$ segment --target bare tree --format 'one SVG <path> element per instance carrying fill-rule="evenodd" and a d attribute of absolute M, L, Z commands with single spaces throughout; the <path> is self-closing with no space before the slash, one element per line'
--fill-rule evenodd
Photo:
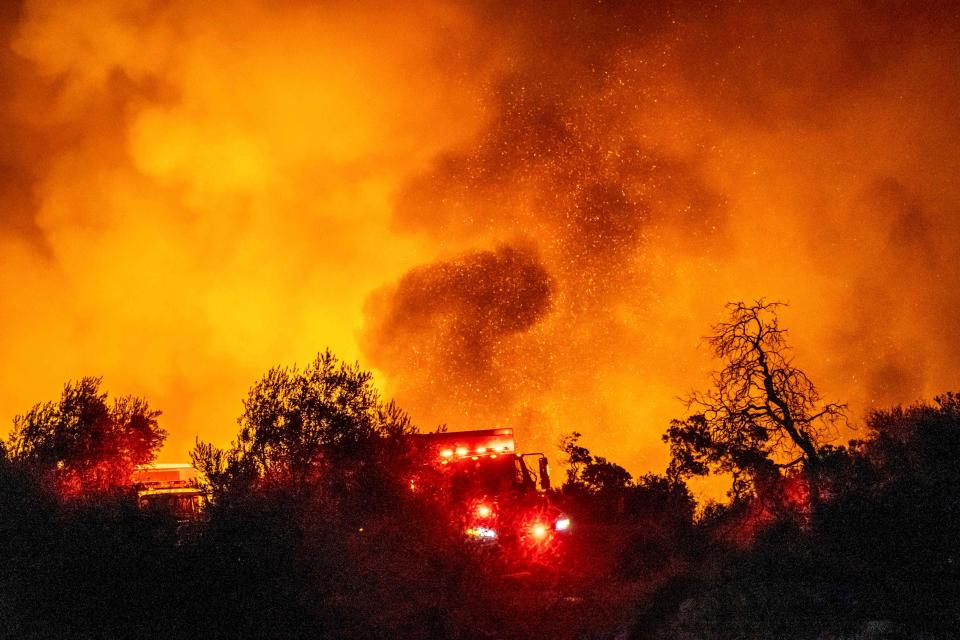
<path fill-rule="evenodd" d="M 708 341 L 714 353 L 725 365 L 712 376 L 710 390 L 692 393 L 687 404 L 693 414 L 682 420 L 674 420 L 663 438 L 671 447 L 671 473 L 678 476 L 705 475 L 712 470 L 734 474 L 734 495 L 749 484 L 748 478 L 801 464 L 808 469 L 817 467 L 821 461 L 819 448 L 831 425 L 844 418 L 845 404 L 824 403 L 810 378 L 794 365 L 784 329 L 779 326 L 777 311 L 784 303 L 759 300 L 751 304 L 737 302 L 728 304 L 729 321 L 714 326 Z"/>

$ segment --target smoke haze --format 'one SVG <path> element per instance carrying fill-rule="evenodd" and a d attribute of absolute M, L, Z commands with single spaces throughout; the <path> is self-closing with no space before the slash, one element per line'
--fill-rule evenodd
<path fill-rule="evenodd" d="M 0 418 L 7 420 L 81 375 L 103 375 L 110 393 L 147 395 L 171 433 L 163 458 L 180 461 L 196 435 L 222 443 L 232 437 L 246 388 L 270 366 L 306 360 L 325 347 L 377 370 L 380 384 L 425 427 L 515 426 L 525 448 L 552 451 L 560 434 L 577 429 L 588 446 L 638 472 L 663 469 L 667 453 L 658 436 L 683 409 L 676 397 L 704 384 L 712 364 L 699 342 L 729 300 L 765 297 L 790 302 L 784 316 L 798 359 L 828 399 L 850 401 L 854 414 L 959 388 L 960 252 L 960 10 L 952 3 L 700 2 L 479 2 L 468 3 L 91 1 L 43 1 L 2 4 L 0 70 Z"/>

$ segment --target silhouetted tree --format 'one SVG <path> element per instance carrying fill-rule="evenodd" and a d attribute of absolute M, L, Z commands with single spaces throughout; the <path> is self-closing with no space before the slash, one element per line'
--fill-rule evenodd
<path fill-rule="evenodd" d="M 877 470 L 882 481 L 893 481 L 908 477 L 932 486 L 955 488 L 960 477 L 960 396 L 951 392 L 935 397 L 933 404 L 921 403 L 910 406 L 874 412 L 867 419 L 868 439 L 853 443 L 856 451 L 867 458 Z"/>
<path fill-rule="evenodd" d="M 618 464 L 599 456 L 592 455 L 589 450 L 579 444 L 580 433 L 575 431 L 562 437 L 560 443 L 559 448 L 565 456 L 567 480 L 564 486 L 565 491 L 578 490 L 586 490 L 593 493 L 604 492 L 615 492 L 624 490 L 631 484 L 632 476 L 628 471 Z"/>
<path fill-rule="evenodd" d="M 951 635 L 960 621 L 960 614 L 955 605 L 960 597 L 960 467 L 960 396 L 950 393 L 936 397 L 934 402 L 873 412 L 867 419 L 866 438 L 851 443 L 839 465 L 827 470 L 833 477 L 830 498 L 819 510 L 814 532 L 823 547 L 831 549 L 841 561 L 830 582 L 856 595 L 863 616 L 886 616 L 919 629 Z"/>
<path fill-rule="evenodd" d="M 865 631 L 881 619 L 887 632 L 882 637 L 954 638 L 960 617 L 956 604 L 960 599 L 960 453 L 960 396 L 949 393 L 929 402 L 874 412 L 867 418 L 864 437 L 845 446 L 821 446 L 815 475 L 821 497 L 810 517 L 800 521 L 785 514 L 767 521 L 764 527 L 733 546 L 713 543 L 672 599 L 673 618 L 665 622 L 664 610 L 646 612 L 635 629 L 636 637 L 652 638 L 811 637 L 875 637 Z M 714 534 L 731 523 L 743 523 L 742 514 L 754 507 L 756 500 L 742 500 L 706 509 L 699 526 Z M 669 602 L 670 593 L 656 593 L 650 600 L 657 603 Z M 786 481 L 805 475 L 798 471 L 788 473 Z"/>
<path fill-rule="evenodd" d="M 408 436 L 415 432 L 408 416 L 393 403 L 384 403 L 369 374 L 357 365 L 344 363 L 327 350 L 304 368 L 273 368 L 248 391 L 237 439 L 225 450 L 199 441 L 191 454 L 195 464 L 214 490 L 206 516 L 200 556 L 212 568 L 211 583 L 230 585 L 229 598 L 212 598 L 229 635 L 244 637 L 452 637 L 458 614 L 485 620 L 490 610 L 482 597 L 466 598 L 464 593 L 479 589 L 470 558 L 463 552 L 462 530 L 452 526 L 452 518 L 440 505 L 412 491 L 410 481 L 416 454 Z M 410 629 L 435 628 L 428 635 L 411 635 Z"/>
<path fill-rule="evenodd" d="M 596 492 L 613 492 L 622 491 L 631 485 L 632 475 L 624 468 L 618 464 L 600 456 L 595 456 L 591 462 L 585 467 L 582 473 L 582 480 L 588 488 Z"/>
<path fill-rule="evenodd" d="M 575 431 L 562 436 L 559 446 L 560 451 L 565 455 L 563 459 L 566 464 L 566 473 L 567 479 L 565 484 L 570 488 L 583 484 L 582 473 L 585 468 L 593 459 L 588 449 L 578 444 L 579 440 L 583 435 Z"/>
<path fill-rule="evenodd" d="M 714 326 L 708 341 L 714 353 L 725 365 L 713 375 L 712 387 L 704 392 L 695 392 L 688 399 L 688 408 L 695 410 L 688 418 L 673 421 L 663 438 L 671 447 L 670 473 L 678 477 L 723 472 L 733 475 L 732 495 L 738 496 L 755 490 L 757 484 L 777 478 L 781 469 L 803 464 L 807 468 L 816 467 L 820 461 L 819 446 L 828 426 L 844 416 L 844 404 L 823 403 L 813 383 L 802 370 L 794 366 L 784 329 L 779 326 L 777 311 L 782 303 L 761 301 L 750 304 L 739 302 L 727 304 L 730 320 Z"/>
<path fill-rule="evenodd" d="M 67 383 L 58 402 L 38 403 L 26 413 L 15 417 L 9 440 L 9 455 L 12 460 L 55 484 L 63 495 L 75 495 L 129 484 L 135 466 L 151 462 L 167 435 L 157 422 L 160 412 L 150 408 L 146 400 L 128 395 L 108 402 L 108 394 L 100 390 L 101 378 L 85 377 L 78 381 Z"/>
<path fill-rule="evenodd" d="M 280 367 L 272 369 L 251 388 L 245 401 L 238 437 L 226 451 L 199 442 L 191 455 L 195 465 L 218 493 L 233 486 L 282 491 L 295 494 L 322 486 L 340 491 L 377 478 L 409 450 L 402 439 L 415 431 L 408 416 L 393 403 L 384 403 L 372 382 L 372 375 L 357 365 L 341 362 L 328 349 L 303 369 Z"/>

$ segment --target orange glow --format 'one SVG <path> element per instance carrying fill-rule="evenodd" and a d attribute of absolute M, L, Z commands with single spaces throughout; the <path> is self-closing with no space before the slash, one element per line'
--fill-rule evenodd
<path fill-rule="evenodd" d="M 440 452 L 440 456 L 444 458 L 451 458 L 454 454 L 453 450 L 447 449 L 445 449 Z"/>
<path fill-rule="evenodd" d="M 466 456 L 469 450 L 464 447 L 458 447 L 456 450 L 456 454 L 459 456 Z"/>
<path fill-rule="evenodd" d="M 426 430 L 445 423 L 453 430 L 512 427 L 524 449 L 554 455 L 560 434 L 581 431 L 585 445 L 638 473 L 664 470 L 668 453 L 659 436 L 686 409 L 677 397 L 708 384 L 712 364 L 700 340 L 730 300 L 781 299 L 792 305 L 782 314 L 798 359 L 826 398 L 849 402 L 855 418 L 876 407 L 928 397 L 955 386 L 960 270 L 960 151 L 958 21 L 950 3 L 715 3 L 652 12 L 641 3 L 506 3 L 501 11 L 481 2 L 224 3 L 24 0 L 0 16 L 0 126 L 0 423 L 57 393 L 65 380 L 100 374 L 111 393 L 147 396 L 171 434 L 160 460 L 182 460 L 197 436 L 223 446 L 235 436 L 241 398 L 270 366 L 305 362 L 325 347 L 374 371 L 378 385 Z M 488 452 L 509 453 L 509 446 L 486 442 Z"/>
<path fill-rule="evenodd" d="M 548 532 L 548 528 L 543 524 L 537 523 L 531 527 L 530 532 L 533 537 L 538 540 L 542 539 L 546 537 Z"/>
<path fill-rule="evenodd" d="M 490 506 L 482 504 L 477 507 L 476 511 L 476 515 L 482 518 L 489 518 L 492 514 L 492 510 Z"/>

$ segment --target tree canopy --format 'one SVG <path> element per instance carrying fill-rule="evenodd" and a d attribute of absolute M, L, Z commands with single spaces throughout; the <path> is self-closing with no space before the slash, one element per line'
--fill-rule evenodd
<path fill-rule="evenodd" d="M 156 421 L 162 412 L 151 409 L 146 399 L 130 396 L 117 398 L 110 402 L 106 392 L 100 390 L 102 379 L 97 377 L 86 377 L 66 384 L 59 400 L 36 404 L 27 412 L 14 418 L 9 441 L 9 455 L 12 460 L 53 481 L 63 495 L 75 495 L 127 485 L 135 466 L 153 461 L 167 434 Z"/>
<path fill-rule="evenodd" d="M 280 489 L 298 491 L 323 485 L 344 487 L 356 484 L 359 478 L 380 472 L 375 468 L 388 455 L 401 453 L 400 437 L 414 431 L 409 417 L 394 404 L 384 402 L 372 382 L 372 375 L 355 364 L 344 363 L 327 349 L 302 369 L 295 366 L 273 368 L 251 388 L 244 402 L 244 410 L 238 421 L 240 428 L 237 438 L 225 452 L 205 443 L 198 443 L 191 456 L 198 469 L 212 483 L 214 490 L 227 490 L 230 485 L 262 489 Z"/>
<path fill-rule="evenodd" d="M 631 485 L 632 477 L 628 471 L 618 464 L 600 456 L 595 456 L 586 448 L 579 444 L 580 432 L 573 432 L 562 437 L 559 448 L 565 456 L 567 465 L 567 488 L 581 487 L 593 492 L 615 492 L 626 488 Z"/>
<path fill-rule="evenodd" d="M 669 471 L 676 476 L 705 475 L 713 471 L 732 473 L 734 480 L 732 494 L 739 495 L 750 490 L 758 477 L 800 464 L 814 468 L 820 461 L 819 448 L 831 424 L 844 417 L 845 406 L 837 403 L 824 403 L 810 378 L 794 364 L 785 329 L 780 327 L 777 314 L 783 303 L 759 300 L 751 304 L 736 302 L 728 304 L 729 320 L 714 326 L 708 342 L 714 354 L 724 365 L 712 375 L 712 385 L 708 390 L 691 394 L 688 399 L 689 416 L 672 422 L 663 438 L 669 445 L 672 458 Z"/>

